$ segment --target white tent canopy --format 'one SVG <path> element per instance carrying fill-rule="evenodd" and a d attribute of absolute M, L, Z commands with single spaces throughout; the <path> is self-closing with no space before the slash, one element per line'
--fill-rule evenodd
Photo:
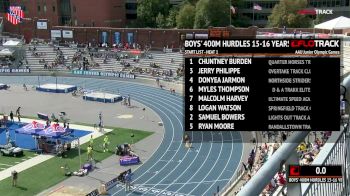
<path fill-rule="evenodd" d="M 324 22 L 314 26 L 316 27 L 314 28 L 319 29 L 335 30 L 338 29 L 345 29 L 350 28 L 350 18 L 344 17 L 345 16 L 340 16 L 340 17 Z"/>
<path fill-rule="evenodd" d="M 6 42 L 2 45 L 5 46 L 19 46 L 20 45 L 20 41 L 16 41 L 10 40 Z"/>
<path fill-rule="evenodd" d="M 12 56 L 13 54 L 13 52 L 8 49 L 4 49 L 0 51 L 0 57 L 8 56 Z"/>

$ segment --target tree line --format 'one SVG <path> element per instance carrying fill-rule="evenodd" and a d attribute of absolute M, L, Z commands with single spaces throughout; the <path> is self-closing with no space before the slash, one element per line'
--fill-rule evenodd
<path fill-rule="evenodd" d="M 246 27 L 250 26 L 250 18 L 242 14 L 240 10 L 243 8 L 245 2 L 242 0 L 185 0 L 178 5 L 171 5 L 169 0 L 138 0 L 137 5 L 137 19 L 130 24 L 130 27 L 147 28 L 173 28 L 186 29 L 216 27 L 224 27 L 232 25 L 236 27 Z M 313 18 L 307 15 L 302 15 L 298 14 L 298 11 L 309 7 L 307 0 L 282 0 L 274 6 L 271 14 L 268 18 L 268 22 L 267 27 L 281 27 L 285 26 L 289 28 L 293 28 L 312 27 L 312 25 L 322 22 L 323 18 Z M 235 8 L 235 13 L 231 13 L 231 6 Z"/>

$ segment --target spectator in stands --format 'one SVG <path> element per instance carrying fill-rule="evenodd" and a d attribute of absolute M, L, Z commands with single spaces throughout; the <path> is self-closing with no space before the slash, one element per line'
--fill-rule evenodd
<path fill-rule="evenodd" d="M 282 132 L 282 141 L 284 142 L 287 138 L 287 136 L 285 132 Z"/>
<path fill-rule="evenodd" d="M 284 185 L 286 184 L 286 180 L 282 172 L 279 172 L 278 175 L 278 180 L 279 184 L 283 186 Z"/>
<path fill-rule="evenodd" d="M 245 163 L 243 161 L 242 164 L 244 168 L 245 171 L 249 170 L 248 169 Z"/>

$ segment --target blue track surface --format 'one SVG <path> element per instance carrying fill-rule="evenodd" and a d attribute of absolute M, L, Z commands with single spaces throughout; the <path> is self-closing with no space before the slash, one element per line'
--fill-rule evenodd
<path fill-rule="evenodd" d="M 15 130 L 22 127 L 23 126 L 27 124 L 23 123 L 9 123 L 8 128 L 9 128 L 10 136 L 11 140 L 15 141 L 16 145 L 24 149 L 33 150 L 35 150 L 36 149 L 35 140 L 31 135 L 28 135 L 15 133 Z M 76 137 L 82 137 L 86 135 L 92 133 L 89 131 L 75 130 L 75 128 L 71 134 L 71 136 Z M 4 128 L 0 128 L 0 145 L 2 145 L 6 144 L 6 132 Z"/>
<path fill-rule="evenodd" d="M 90 90 L 108 89 L 106 92 L 114 93 L 119 92 L 123 95 L 130 94 L 133 99 L 149 107 L 157 113 L 163 121 L 165 130 L 164 138 L 160 146 L 151 158 L 138 169 L 134 172 L 133 181 L 134 186 L 132 192 L 126 193 L 120 184 L 108 191 L 112 196 L 119 195 L 167 195 L 171 196 L 190 195 L 202 196 L 207 195 L 211 196 L 219 189 L 223 188 L 228 182 L 235 172 L 240 162 L 243 148 L 241 135 L 237 132 L 198 132 L 192 133 L 192 140 L 201 141 L 194 144 L 190 150 L 186 149 L 182 143 L 184 115 L 183 112 L 183 97 L 175 95 L 171 95 L 168 91 L 135 83 L 97 79 L 73 78 L 58 78 L 58 83 L 65 84 L 70 84 L 84 87 Z M 0 76 L 0 83 L 11 84 L 32 84 L 37 85 L 38 77 L 14 77 Z M 51 83 L 55 81 L 55 78 L 49 77 L 41 77 L 40 83 Z"/>

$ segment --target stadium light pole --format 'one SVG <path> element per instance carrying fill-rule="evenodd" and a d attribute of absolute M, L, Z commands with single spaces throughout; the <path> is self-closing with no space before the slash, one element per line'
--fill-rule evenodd
<path fill-rule="evenodd" d="M 79 136 L 78 138 L 77 136 L 78 142 L 78 148 L 79 160 L 79 164 L 80 168 L 79 169 L 83 168 L 82 167 L 81 153 L 80 142 Z"/>

